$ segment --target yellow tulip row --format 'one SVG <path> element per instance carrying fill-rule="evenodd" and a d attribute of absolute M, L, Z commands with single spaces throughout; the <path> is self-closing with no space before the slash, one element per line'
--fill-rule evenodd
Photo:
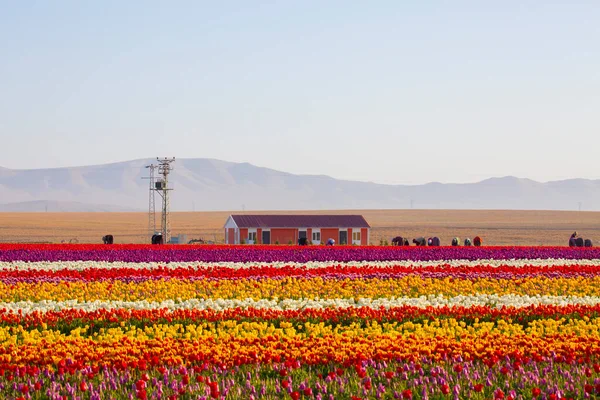
<path fill-rule="evenodd" d="M 55 330 L 41 329 L 27 330 L 20 326 L 0 328 L 0 364 L 23 364 L 55 365 L 63 359 L 69 358 L 89 364 L 128 362 L 155 356 L 174 364 L 202 359 L 229 364 L 237 362 L 271 362 L 275 356 L 300 359 L 306 362 L 321 362 L 325 360 L 343 361 L 359 356 L 382 359 L 429 357 L 436 358 L 459 355 L 467 359 L 489 357 L 499 351 L 504 354 L 516 353 L 546 356 L 553 352 L 564 355 L 582 356 L 600 353 L 600 318 L 585 320 L 559 320 L 545 319 L 533 321 L 525 329 L 519 324 L 502 321 L 495 323 L 479 322 L 470 327 L 454 319 L 433 321 L 420 324 L 410 322 L 386 324 L 370 323 L 365 327 L 353 324 L 346 326 L 328 326 L 321 323 L 306 323 L 294 327 L 284 322 L 279 328 L 268 322 L 241 322 L 231 321 L 184 326 L 179 324 L 167 325 L 162 324 L 140 328 L 124 326 L 91 333 L 89 327 L 76 328 L 67 334 Z"/>
<path fill-rule="evenodd" d="M 88 325 L 73 329 L 68 334 L 52 329 L 26 329 L 22 326 L 0 327 L 0 346 L 57 342 L 82 338 L 89 338 L 99 342 L 117 342 L 126 337 L 140 341 L 159 339 L 183 339 L 187 340 L 208 339 L 262 339 L 268 337 L 304 340 L 310 338 L 330 336 L 359 337 L 387 336 L 391 338 L 433 338 L 441 336 L 458 340 L 466 336 L 479 337 L 491 334 L 497 335 L 542 337 L 552 335 L 600 336 L 600 318 L 585 318 L 579 319 L 540 319 L 529 322 L 525 327 L 521 324 L 502 320 L 495 322 L 476 322 L 471 325 L 455 319 L 437 319 L 421 323 L 405 322 L 379 323 L 375 321 L 367 322 L 365 327 L 356 322 L 345 325 L 306 322 L 296 325 L 284 321 L 277 325 L 269 321 L 256 322 L 231 320 L 215 322 L 204 322 L 197 324 L 155 324 L 142 327 L 128 326 L 124 323 L 115 328 L 102 328 L 97 331 L 91 331 Z"/>
<path fill-rule="evenodd" d="M 119 281 L 69 282 L 53 283 L 48 282 L 8 284 L 0 283 L 0 302 L 55 300 L 59 301 L 72 300 L 85 301 L 103 300 L 120 301 L 147 301 L 184 300 L 198 298 L 251 299 L 255 300 L 279 298 L 366 298 L 439 295 L 448 296 L 483 294 L 497 295 L 512 294 L 523 295 L 600 296 L 600 277 L 586 278 L 581 277 L 559 278 L 536 277 L 510 280 L 486 278 L 468 279 L 440 279 L 409 276 L 400 278 L 380 279 L 328 280 L 321 278 L 306 278 L 266 279 L 258 281 L 245 279 L 235 280 L 202 280 L 190 281 L 174 279 L 170 280 L 151 280 L 138 283 Z"/>

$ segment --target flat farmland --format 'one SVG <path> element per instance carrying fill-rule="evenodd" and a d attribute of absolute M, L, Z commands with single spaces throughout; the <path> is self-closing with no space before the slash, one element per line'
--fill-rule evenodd
<path fill-rule="evenodd" d="M 420 236 L 439 236 L 443 245 L 449 245 L 453 236 L 457 236 L 462 239 L 479 235 L 487 245 L 566 245 L 571 233 L 576 230 L 584 237 L 600 244 L 600 212 L 538 211 L 434 210 L 347 210 L 343 211 L 323 211 L 247 212 L 247 214 L 284 214 L 288 213 L 305 214 L 363 214 L 372 227 L 370 243 L 377 244 L 398 235 L 412 238 Z M 148 217 L 146 213 L 0 213 L 0 242 L 58 242 L 101 243 L 101 237 L 106 234 L 114 234 L 116 243 L 147 243 Z M 171 222 L 173 235 L 186 234 L 188 240 L 200 238 L 216 242 L 224 242 L 223 224 L 230 212 L 173 212 Z"/>

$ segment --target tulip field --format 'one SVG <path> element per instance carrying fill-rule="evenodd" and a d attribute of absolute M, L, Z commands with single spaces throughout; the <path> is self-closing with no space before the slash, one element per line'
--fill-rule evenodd
<path fill-rule="evenodd" d="M 38 245 L 0 244 L 0 398 L 13 399 L 565 399 L 600 398 L 600 249 L 557 247 L 454 247 L 256 246 Z"/>

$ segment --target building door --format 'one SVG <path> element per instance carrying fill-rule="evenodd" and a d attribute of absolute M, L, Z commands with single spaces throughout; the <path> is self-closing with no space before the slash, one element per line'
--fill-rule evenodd
<path fill-rule="evenodd" d="M 262 231 L 262 244 L 270 244 L 271 240 L 271 232 L 269 231 Z"/>
<path fill-rule="evenodd" d="M 307 231 L 305 230 L 299 230 L 298 234 L 298 238 L 300 239 L 303 238 L 307 238 Z"/>
<path fill-rule="evenodd" d="M 362 234 L 361 230 L 357 229 L 356 229 L 352 231 L 352 244 L 359 245 L 363 244 L 362 243 Z"/>
<path fill-rule="evenodd" d="M 339 233 L 339 243 L 340 245 L 344 245 L 348 244 L 348 232 L 345 230 L 341 230 Z"/>

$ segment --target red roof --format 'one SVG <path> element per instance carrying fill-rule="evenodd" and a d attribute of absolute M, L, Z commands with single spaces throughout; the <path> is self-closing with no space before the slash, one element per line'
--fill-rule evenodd
<path fill-rule="evenodd" d="M 239 228 L 371 228 L 362 215 L 358 215 L 231 215 L 234 221 Z"/>

